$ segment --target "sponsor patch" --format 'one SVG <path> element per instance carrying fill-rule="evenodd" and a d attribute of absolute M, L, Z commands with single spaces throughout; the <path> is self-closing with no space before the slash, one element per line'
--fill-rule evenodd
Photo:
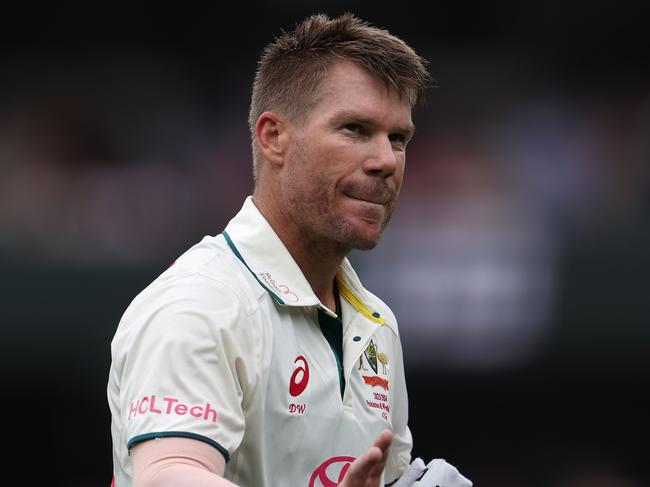
<path fill-rule="evenodd" d="M 208 421 L 216 423 L 217 419 L 217 410 L 208 402 L 197 404 L 191 404 L 184 402 L 177 398 L 167 396 L 160 398 L 155 394 L 144 396 L 144 397 L 130 404 L 129 411 L 128 420 L 131 420 L 139 416 L 155 414 L 160 415 L 172 415 L 181 416 L 188 415 Z"/>

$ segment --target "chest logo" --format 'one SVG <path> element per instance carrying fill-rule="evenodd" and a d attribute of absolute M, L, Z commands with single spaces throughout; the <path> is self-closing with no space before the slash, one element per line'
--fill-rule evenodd
<path fill-rule="evenodd" d="M 303 393 L 308 384 L 309 378 L 309 366 L 304 356 L 300 355 L 295 359 L 294 364 L 300 363 L 294 370 L 291 376 L 289 386 L 289 391 L 292 397 L 296 397 Z"/>
<path fill-rule="evenodd" d="M 336 456 L 327 460 L 317 467 L 315 471 L 312 474 L 309 483 L 309 487 L 335 487 L 341 483 L 351 464 L 355 459 L 355 457 L 347 456 Z"/>
<path fill-rule="evenodd" d="M 380 387 L 388 391 L 389 381 L 378 374 L 387 375 L 388 362 L 388 357 L 385 352 L 380 352 L 377 346 L 373 340 L 371 340 L 367 348 L 359 359 L 359 363 L 358 370 L 365 371 L 369 371 L 364 362 L 368 365 L 376 375 L 372 376 L 362 375 L 364 383 L 372 387 Z"/>
<path fill-rule="evenodd" d="M 387 375 L 388 357 L 384 352 L 379 352 L 375 344 L 372 339 L 361 357 L 360 357 L 358 369 L 368 371 L 364 364 L 364 356 L 366 361 L 375 373 L 378 373 L 379 365 L 377 364 L 381 364 L 381 374 Z"/>
<path fill-rule="evenodd" d="M 378 371 L 377 362 L 377 349 L 372 339 L 364 352 L 365 357 L 367 362 L 375 373 L 379 372 Z M 362 362 L 360 365 L 363 366 Z"/>
<path fill-rule="evenodd" d="M 362 376 L 364 383 L 372 387 L 380 387 L 388 391 L 389 385 L 389 381 L 378 376 Z"/>

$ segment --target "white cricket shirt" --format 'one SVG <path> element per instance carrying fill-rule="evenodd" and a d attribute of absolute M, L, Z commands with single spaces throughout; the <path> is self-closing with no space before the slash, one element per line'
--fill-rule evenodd
<path fill-rule="evenodd" d="M 321 304 L 286 248 L 249 197 L 222 234 L 201 240 L 135 298 L 122 317 L 111 345 L 112 357 L 107 396 L 112 414 L 114 476 L 116 487 L 132 486 L 132 468 L 128 448 L 141 441 L 172 436 L 195 438 L 216 447 L 227 459 L 225 477 L 244 487 L 329 487 L 339 482 L 352 460 L 365 451 L 384 428 L 391 428 L 395 435 L 385 473 L 386 483 L 393 480 L 409 467 L 412 439 L 407 424 L 407 395 L 400 342 L 395 317 L 384 303 L 364 289 L 347 259 L 343 261 L 337 279 L 341 297 L 343 325 L 343 355 L 342 365 L 321 330 L 317 315 L 319 308 L 332 316 L 337 316 Z M 342 397 L 339 366 L 343 366 L 344 392 Z"/>

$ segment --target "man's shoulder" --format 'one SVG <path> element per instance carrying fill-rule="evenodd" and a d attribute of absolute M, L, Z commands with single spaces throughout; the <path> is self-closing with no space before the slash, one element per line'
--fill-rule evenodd
<path fill-rule="evenodd" d="M 399 331 L 398 326 L 397 319 L 395 315 L 389 305 L 374 293 L 370 291 L 364 286 L 364 292 L 366 293 L 369 304 L 371 304 L 385 321 L 387 326 L 392 329 L 395 333 L 399 335 Z"/>
<path fill-rule="evenodd" d="M 241 264 L 230 250 L 221 235 L 207 236 L 180 256 L 134 299 L 134 303 L 145 301 L 159 301 L 169 302 L 175 299 L 191 299 L 196 305 L 213 307 L 234 301 L 239 302 L 244 308 L 247 315 L 253 313 L 257 306 L 258 298 L 258 288 L 252 285 Z"/>
<path fill-rule="evenodd" d="M 159 279 L 168 276 L 174 278 L 180 278 L 192 275 L 219 282 L 230 283 L 237 283 L 237 277 L 240 273 L 236 260 L 227 245 L 223 236 L 221 234 L 214 236 L 207 236 L 176 259 L 169 269 L 162 274 Z"/>

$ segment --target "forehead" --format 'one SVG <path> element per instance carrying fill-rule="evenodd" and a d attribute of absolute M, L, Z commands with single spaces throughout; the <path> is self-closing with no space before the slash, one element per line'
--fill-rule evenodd
<path fill-rule="evenodd" d="M 357 116 L 362 115 L 366 118 L 391 125 L 406 126 L 412 126 L 411 117 L 411 107 L 407 97 L 401 97 L 399 93 L 395 88 L 388 86 L 382 81 L 362 67 L 348 61 L 340 61 L 329 67 L 326 75 L 321 83 L 316 101 L 311 110 L 308 118 L 325 119 L 339 116 L 348 112 Z"/>

